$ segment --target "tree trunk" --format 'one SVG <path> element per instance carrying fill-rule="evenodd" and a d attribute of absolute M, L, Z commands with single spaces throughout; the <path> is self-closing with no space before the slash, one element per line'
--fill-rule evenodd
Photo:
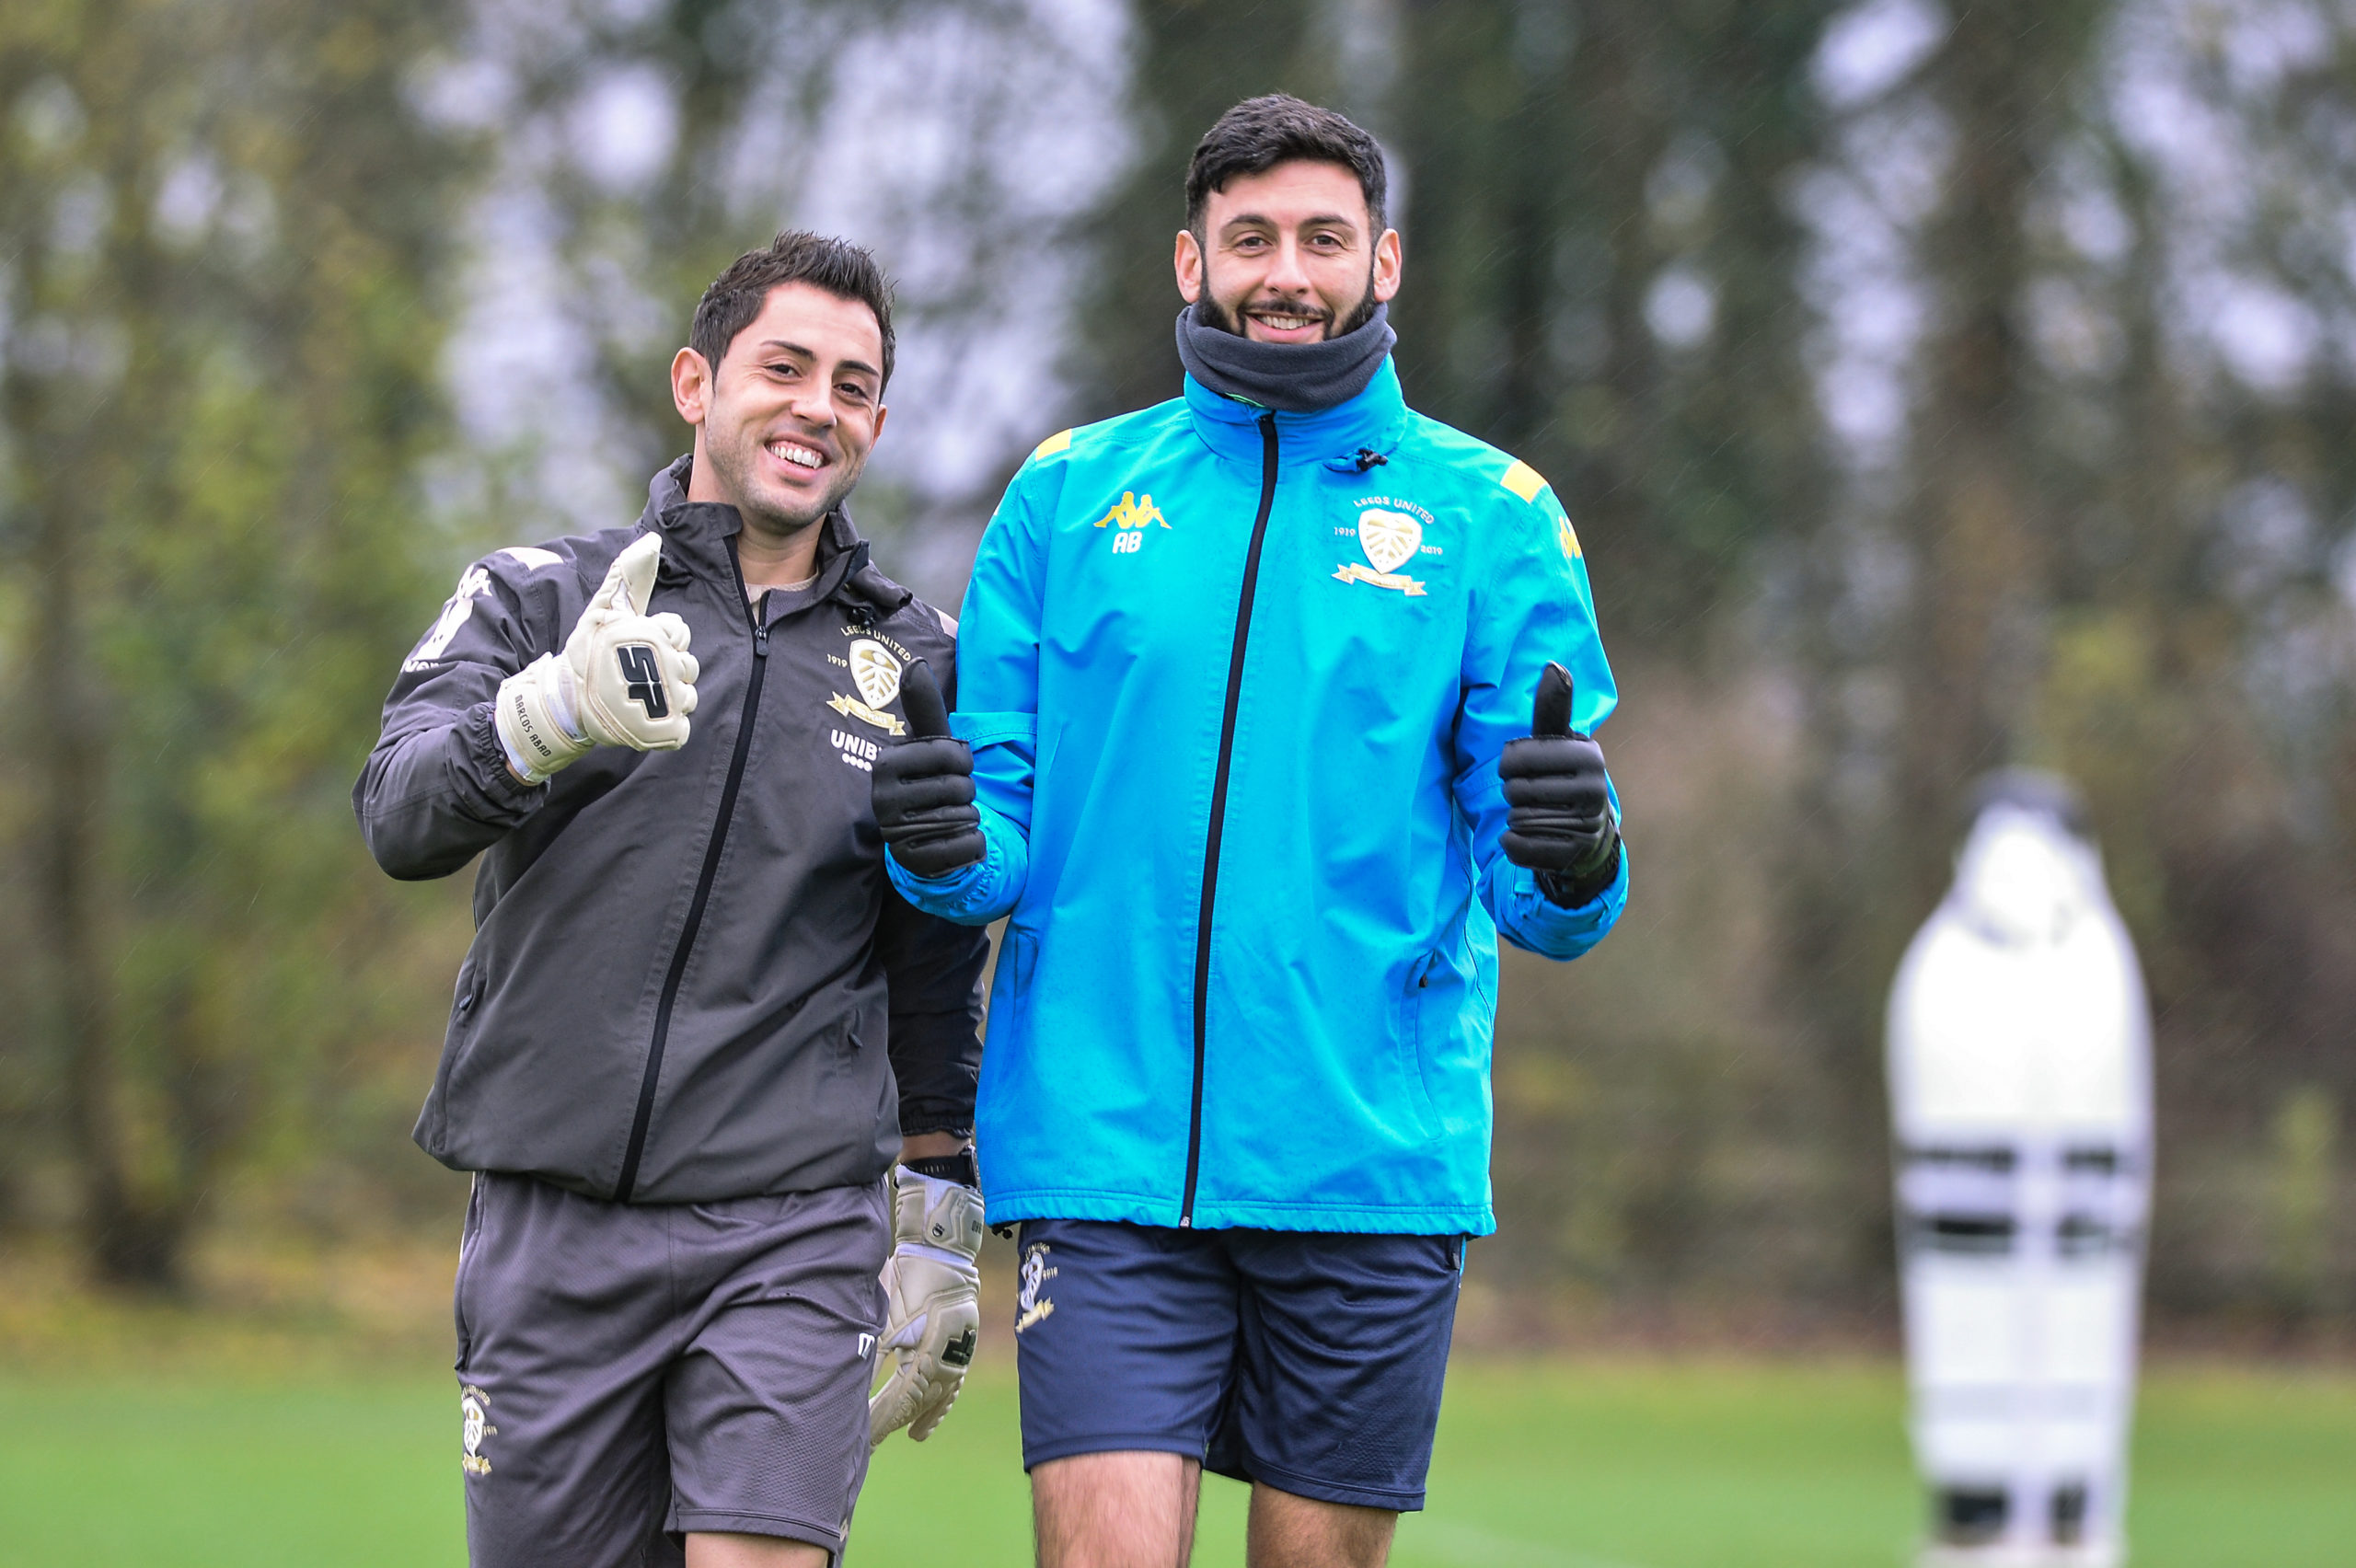
<path fill-rule="evenodd" d="M 85 573 L 91 533 L 73 491 L 79 464 L 61 461 L 35 500 L 34 563 L 40 590 L 34 599 L 31 640 L 32 765 L 40 780 L 36 882 L 63 1036 L 68 1141 L 81 1178 L 84 1237 L 94 1273 L 104 1284 L 143 1290 L 177 1289 L 184 1227 L 179 1216 L 141 1204 L 132 1179 L 104 905 L 107 704 L 98 680 L 87 626 Z M 26 417 L 11 420 L 13 429 L 40 429 L 39 397 L 20 383 L 14 400 Z"/>

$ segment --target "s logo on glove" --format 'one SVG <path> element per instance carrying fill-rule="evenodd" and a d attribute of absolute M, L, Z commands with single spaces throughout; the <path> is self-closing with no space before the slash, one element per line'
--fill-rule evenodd
<path fill-rule="evenodd" d="M 667 717 L 670 709 L 664 692 L 660 666 L 654 648 L 646 642 L 622 645 L 616 651 L 625 685 L 626 697 L 641 705 L 649 719 L 658 720 Z"/>

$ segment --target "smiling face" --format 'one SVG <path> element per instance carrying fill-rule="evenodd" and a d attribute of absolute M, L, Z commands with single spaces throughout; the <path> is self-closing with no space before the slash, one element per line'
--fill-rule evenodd
<path fill-rule="evenodd" d="M 1204 203 L 1202 236 L 1184 229 L 1176 237 L 1175 267 L 1180 292 L 1207 323 L 1265 343 L 1311 343 L 1353 330 L 1399 291 L 1402 268 L 1401 244 L 1395 229 L 1374 235 L 1364 192 L 1352 170 L 1334 163 L 1296 159 L 1258 173 L 1233 177 Z"/>
<path fill-rule="evenodd" d="M 865 305 L 801 282 L 772 287 L 758 315 L 736 335 L 715 367 L 692 349 L 681 349 L 671 365 L 676 407 L 697 432 L 688 500 L 726 502 L 737 508 L 747 531 L 777 539 L 798 534 L 824 517 L 854 488 L 884 421 L 882 389 L 883 340 L 875 314 Z"/>

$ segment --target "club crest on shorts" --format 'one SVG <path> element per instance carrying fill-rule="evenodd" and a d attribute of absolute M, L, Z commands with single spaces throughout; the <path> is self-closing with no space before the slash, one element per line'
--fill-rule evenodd
<path fill-rule="evenodd" d="M 1355 531 L 1368 564 L 1350 562 L 1342 564 L 1334 575 L 1338 582 L 1366 583 L 1400 592 L 1406 596 L 1426 596 L 1425 583 L 1401 574 L 1399 570 L 1422 551 L 1423 525 L 1417 517 L 1405 512 L 1370 506 L 1360 511 Z"/>
<path fill-rule="evenodd" d="M 849 668 L 860 697 L 834 693 L 827 706 L 847 717 L 856 718 L 895 736 L 907 733 L 906 724 L 897 717 L 883 709 L 899 694 L 903 666 L 899 659 L 876 640 L 863 637 L 851 642 L 847 651 Z"/>
<path fill-rule="evenodd" d="M 1025 1249 L 1019 1272 L 1018 1315 L 1014 1330 L 1020 1334 L 1052 1314 L 1055 1309 L 1054 1301 L 1041 1295 L 1044 1284 L 1060 1272 L 1046 1262 L 1049 1248 L 1045 1242 L 1034 1242 Z"/>
<path fill-rule="evenodd" d="M 491 1461 L 480 1451 L 485 1439 L 497 1434 L 497 1428 L 488 1424 L 487 1413 L 491 1398 L 479 1387 L 466 1384 L 461 1389 L 462 1439 L 461 1470 L 468 1475 L 486 1476 L 491 1472 Z"/>

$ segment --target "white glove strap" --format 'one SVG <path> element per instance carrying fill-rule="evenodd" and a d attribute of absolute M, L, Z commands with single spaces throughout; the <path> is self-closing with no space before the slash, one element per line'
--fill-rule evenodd
<path fill-rule="evenodd" d="M 895 1241 L 901 1250 L 925 1251 L 938 1250 L 962 1263 L 971 1263 L 980 1250 L 985 1229 L 982 1196 L 976 1190 L 949 1180 L 927 1176 L 901 1165 L 895 1170 Z"/>

